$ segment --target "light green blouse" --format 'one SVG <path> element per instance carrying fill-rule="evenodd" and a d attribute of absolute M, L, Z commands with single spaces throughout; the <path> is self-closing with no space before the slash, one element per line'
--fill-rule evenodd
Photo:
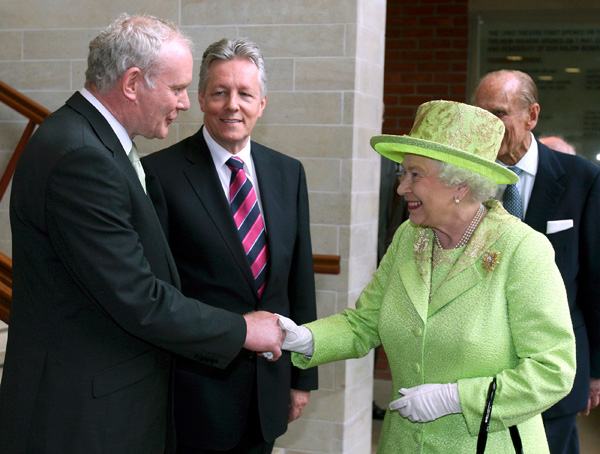
<path fill-rule="evenodd" d="M 485 204 L 489 211 L 466 246 L 460 250 L 441 253 L 450 256 L 448 263 L 438 263 L 432 272 L 433 232 L 428 228 L 417 227 L 407 222 L 400 227 L 373 278 L 360 295 L 355 309 L 307 324 L 314 337 L 314 354 L 311 359 L 294 353 L 293 363 L 303 369 L 328 362 L 363 356 L 382 343 L 389 361 L 394 385 L 389 401 L 399 398 L 397 389 L 428 383 L 457 383 L 462 413 L 445 416 L 429 423 L 413 423 L 396 412 L 388 411 L 385 417 L 378 453 L 474 453 L 488 387 L 494 375 L 498 385 L 491 421 L 486 453 L 503 454 L 513 452 L 508 426 L 518 425 L 525 453 L 547 453 L 548 449 L 540 414 L 568 393 L 572 385 L 575 369 L 575 346 L 564 284 L 554 261 L 554 251 L 546 238 L 506 212 L 498 202 L 490 201 Z"/>

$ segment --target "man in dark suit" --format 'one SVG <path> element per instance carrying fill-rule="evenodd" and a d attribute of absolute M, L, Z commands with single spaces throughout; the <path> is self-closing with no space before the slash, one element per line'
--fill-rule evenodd
<path fill-rule="evenodd" d="M 46 119 L 27 144 L 14 175 L 10 208 L 13 243 L 13 293 L 7 350 L 0 396 L 0 452 L 14 454 L 79 453 L 162 454 L 172 443 L 172 433 L 167 430 L 172 351 L 207 367 L 225 368 L 239 357 L 242 346 L 259 351 L 272 351 L 276 360 L 282 338 L 276 315 L 259 312 L 244 317 L 185 297 L 178 291 L 179 276 L 149 197 L 145 194 L 142 181 L 128 157 L 137 154 L 131 140 L 138 134 L 148 138 L 164 138 L 179 111 L 190 108 L 186 89 L 192 78 L 193 63 L 189 39 L 174 25 L 149 16 L 121 16 L 91 41 L 85 89 L 74 94 L 65 105 Z"/>
<path fill-rule="evenodd" d="M 543 414 L 551 454 L 575 454 L 579 452 L 576 418 L 578 411 L 586 412 L 598 405 L 600 397 L 600 285 L 600 241 L 598 237 L 600 222 L 600 168 L 585 159 L 552 150 L 535 139 L 531 132 L 537 124 L 540 108 L 537 98 L 537 87 L 528 75 L 519 71 L 503 70 L 487 74 L 480 82 L 475 93 L 475 104 L 498 116 L 505 123 L 506 131 L 498 157 L 501 162 L 509 166 L 515 166 L 521 175 L 516 187 L 520 198 L 520 217 L 533 228 L 547 235 L 555 250 L 557 266 L 560 270 L 567 290 L 577 349 L 577 371 L 574 385 L 570 394 Z M 509 189 L 500 188 L 508 195 Z"/>
<path fill-rule="evenodd" d="M 304 323 L 316 318 L 314 279 L 309 223 L 308 197 L 304 170 L 300 162 L 250 140 L 250 133 L 266 106 L 266 78 L 263 58 L 256 44 L 242 37 L 236 40 L 224 39 L 209 46 L 204 53 L 200 69 L 199 100 L 204 116 L 204 126 L 194 135 L 166 149 L 145 157 L 143 162 L 148 178 L 148 188 L 173 253 L 181 277 L 183 292 L 239 314 L 258 309 L 274 312 Z M 288 355 L 274 364 L 260 357 L 241 353 L 226 369 L 216 370 L 182 357 L 177 357 L 174 386 L 175 400 L 175 418 L 179 453 L 247 452 L 270 453 L 275 439 L 286 431 L 288 422 L 300 416 L 312 390 L 317 388 L 317 373 L 293 368 Z M 237 207 L 241 192 L 252 198 L 251 204 L 254 208 L 243 223 L 239 223 Z M 250 241 L 244 236 L 249 229 Z"/>

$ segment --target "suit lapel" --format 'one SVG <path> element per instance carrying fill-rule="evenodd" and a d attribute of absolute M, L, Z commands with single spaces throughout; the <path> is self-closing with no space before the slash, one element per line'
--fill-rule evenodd
<path fill-rule="evenodd" d="M 139 207 L 145 211 L 146 215 L 156 220 L 156 224 L 160 227 L 160 223 L 150 199 L 144 191 L 138 176 L 117 136 L 108 122 L 102 114 L 78 92 L 77 92 L 65 103 L 85 117 L 88 121 L 92 129 L 105 146 L 109 152 L 111 152 L 116 162 L 123 170 L 127 179 L 130 181 L 135 189 L 137 196 L 135 200 Z M 171 253 L 166 238 L 162 235 L 164 241 L 163 248 L 173 283 L 178 288 L 180 288 L 180 282 L 179 277 L 174 260 Z"/>
<path fill-rule="evenodd" d="M 538 168 L 527 211 L 524 221 L 533 228 L 538 231 L 545 234 L 549 214 L 555 212 L 557 204 L 561 201 L 563 193 L 565 189 L 560 180 L 565 173 L 563 168 L 552 150 L 542 144 L 538 141 L 539 158 Z"/>
<path fill-rule="evenodd" d="M 478 284 L 487 277 L 490 271 L 485 268 L 482 258 L 494 258 L 502 262 L 500 251 L 493 250 L 494 245 L 498 240 L 519 219 L 512 217 L 504 217 L 497 215 L 500 204 L 496 199 L 485 203 L 489 211 L 475 232 L 473 236 L 444 280 L 435 291 L 428 308 L 428 316 L 430 316 L 455 299 Z M 457 278 L 460 274 L 461 280 Z"/>
<path fill-rule="evenodd" d="M 209 218 L 216 226 L 233 257 L 235 261 L 242 271 L 248 282 L 256 294 L 253 276 L 249 265 L 233 219 L 228 201 L 223 192 L 220 180 L 218 176 L 208 147 L 200 129 L 190 140 L 186 152 L 186 158 L 189 164 L 184 171 L 186 177 L 192 187 L 194 192 L 204 207 Z"/>
<path fill-rule="evenodd" d="M 268 265 L 269 271 L 267 278 L 267 289 L 269 281 L 275 278 L 277 274 L 278 267 L 281 257 L 278 253 L 281 250 L 273 245 L 281 244 L 279 238 L 280 227 L 277 219 L 282 219 L 290 209 L 295 209 L 295 204 L 290 208 L 290 201 L 283 200 L 281 189 L 286 183 L 279 167 L 272 164 L 272 158 L 269 152 L 264 147 L 259 144 L 252 142 L 252 157 L 257 176 L 262 207 L 262 213 L 266 228 L 267 238 L 267 243 L 269 251 L 269 261 Z"/>

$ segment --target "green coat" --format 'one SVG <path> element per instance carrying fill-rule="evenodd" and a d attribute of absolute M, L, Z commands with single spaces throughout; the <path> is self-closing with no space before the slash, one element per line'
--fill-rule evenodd
<path fill-rule="evenodd" d="M 525 453 L 548 453 L 548 448 L 540 413 L 565 396 L 571 388 L 575 370 L 575 345 L 564 286 L 554 260 L 554 251 L 546 238 L 507 213 L 497 201 L 489 201 L 486 205 L 490 210 L 442 284 L 430 298 L 431 263 L 433 238 L 432 229 L 417 227 L 407 222 L 401 226 L 375 274 L 358 299 L 356 308 L 307 324 L 314 336 L 314 356 L 310 359 L 294 353 L 293 360 L 298 367 L 305 368 L 333 361 L 363 356 L 382 343 L 389 361 L 394 384 L 390 401 L 400 398 L 397 389 L 429 383 L 457 383 L 462 414 L 447 415 L 429 423 L 413 423 L 396 412 L 388 411 L 385 417 L 378 453 L 474 453 L 489 384 L 496 375 L 498 385 L 493 408 L 486 453 L 504 454 L 514 452 L 507 427 L 518 425 Z"/>

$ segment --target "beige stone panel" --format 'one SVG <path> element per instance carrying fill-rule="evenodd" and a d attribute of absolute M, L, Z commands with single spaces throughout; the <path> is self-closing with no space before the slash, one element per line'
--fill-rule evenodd
<path fill-rule="evenodd" d="M 317 318 L 321 319 L 337 313 L 336 309 L 337 303 L 337 293 L 332 291 L 321 290 L 316 292 L 317 302 Z"/>
<path fill-rule="evenodd" d="M 69 89 L 70 85 L 70 66 L 64 62 L 56 61 L 50 61 L 24 62 L 0 62 L 0 79 L 6 83 L 19 91 L 28 90 L 60 90 Z"/>
<path fill-rule="evenodd" d="M 4 170 L 12 153 L 12 152 L 16 147 L 27 125 L 27 121 L 0 121 L 0 150 L 4 150 L 0 154 L 0 169 Z"/>
<path fill-rule="evenodd" d="M 358 23 L 363 26 L 383 33 L 385 31 L 386 23 L 386 8 L 387 0 L 358 0 L 357 5 L 357 9 Z"/>
<path fill-rule="evenodd" d="M 347 158 L 352 156 L 352 127 L 339 125 L 334 126 L 322 125 L 273 125 L 263 124 L 261 119 L 252 132 L 252 139 L 297 158 L 303 157 L 316 158 Z M 267 111 L 276 111 L 268 104 Z"/>
<path fill-rule="evenodd" d="M 340 410 L 344 408 L 344 390 L 320 390 L 311 392 L 311 398 L 304 412 L 303 417 L 312 418 L 317 418 L 324 421 L 337 422 L 343 422 L 344 416 Z"/>
<path fill-rule="evenodd" d="M 382 123 L 383 117 L 382 111 L 383 107 L 380 96 L 374 96 L 357 92 L 345 93 L 344 103 L 353 103 L 354 111 L 353 110 L 354 115 L 352 120 L 356 127 L 369 127 L 380 128 Z M 348 112 L 348 117 L 344 117 L 345 123 L 348 119 L 351 112 Z"/>
<path fill-rule="evenodd" d="M 347 259 L 341 258 L 340 263 L 340 274 L 336 275 L 328 274 L 315 274 L 315 284 L 317 289 L 324 289 L 339 292 L 343 292 L 347 291 L 348 267 L 347 265 L 348 263 Z"/>
<path fill-rule="evenodd" d="M 351 223 L 354 224 L 369 222 L 378 222 L 379 200 L 379 195 L 377 191 L 372 193 L 356 193 L 352 194 L 352 218 Z M 374 233 L 376 235 L 376 229 Z"/>
<path fill-rule="evenodd" d="M 94 0 L 56 0 L 50 1 L 28 0 L 2 0 L 2 14 L 0 14 L 0 29 L 22 29 L 81 28 L 103 28 L 115 19 L 120 13 L 125 12 L 131 14 L 146 13 L 170 20 L 177 23 L 179 16 L 179 0 L 145 0 L 142 5 L 138 0 L 105 0 L 100 4 Z"/>
<path fill-rule="evenodd" d="M 343 102 L 342 123 L 345 125 L 351 125 L 356 127 L 357 125 L 355 122 L 355 110 L 357 107 L 355 104 L 356 92 L 344 92 L 343 97 Z"/>
<path fill-rule="evenodd" d="M 247 36 L 259 45 L 264 56 L 269 57 L 339 57 L 346 56 L 344 42 L 346 25 L 330 24 L 325 25 L 261 26 L 254 26 L 248 27 L 240 26 L 239 30 L 240 36 Z"/>
<path fill-rule="evenodd" d="M 350 220 L 350 200 L 347 194 L 338 193 L 316 192 L 311 192 L 310 196 L 311 200 L 310 207 L 310 218 L 313 223 L 320 224 L 328 224 L 333 225 L 348 224 Z"/>
<path fill-rule="evenodd" d="M 6 255 L 10 258 L 12 257 L 12 241 L 0 241 L 0 252 L 1 252 Z M 1 369 L 0 371 L 0 380 L 1 378 Z"/>
<path fill-rule="evenodd" d="M 370 144 L 370 141 L 373 136 L 381 134 L 381 128 L 380 126 L 376 128 L 362 127 L 358 127 L 355 129 L 356 135 L 356 158 L 361 159 L 369 160 L 374 159 L 380 162 L 381 155 L 374 150 Z"/>
<path fill-rule="evenodd" d="M 353 418 L 346 422 L 345 427 L 344 447 L 342 452 L 346 454 L 360 454 L 371 453 L 372 449 L 371 444 L 372 427 L 371 410 L 371 405 L 369 408 L 362 411 Z"/>
<path fill-rule="evenodd" d="M 355 69 L 354 59 L 346 58 L 319 58 L 317 59 L 297 59 L 296 63 L 295 82 L 295 90 L 350 90 L 354 89 Z"/>
<path fill-rule="evenodd" d="M 71 61 L 71 89 L 75 91 L 76 90 L 80 90 L 85 84 L 86 77 L 85 75 L 87 68 L 87 55 L 85 59 L 81 60 L 77 60 Z"/>
<path fill-rule="evenodd" d="M 51 60 L 62 59 L 66 60 L 75 59 L 86 59 L 88 54 L 89 43 L 98 34 L 98 30 L 94 29 L 77 29 L 75 30 L 27 30 L 23 32 L 23 58 L 26 60 L 33 60 L 44 59 Z"/>
<path fill-rule="evenodd" d="M 385 51 L 385 35 L 382 30 L 375 30 L 362 26 L 358 26 L 357 30 L 358 34 L 356 53 L 356 58 L 366 60 L 380 68 L 383 68 Z"/>
<path fill-rule="evenodd" d="M 341 123 L 342 99 L 342 93 L 336 93 L 286 92 L 276 92 L 268 94 L 268 106 L 265 110 L 261 119 L 262 124 L 306 124 L 336 125 Z"/>
<path fill-rule="evenodd" d="M 27 91 L 23 93 L 40 105 L 52 112 L 62 107 L 65 103 L 75 92 L 83 87 L 83 84 L 74 90 L 69 89 L 57 91 Z"/>
<path fill-rule="evenodd" d="M 351 162 L 353 172 L 349 173 L 352 177 L 352 188 L 354 192 L 372 192 L 379 191 L 380 177 L 380 159 L 378 159 L 374 152 L 370 158 L 371 159 L 356 159 Z"/>
<path fill-rule="evenodd" d="M 177 132 L 177 140 L 179 141 L 191 136 L 197 133 L 201 126 L 202 122 L 194 124 L 188 123 L 183 123 L 178 125 Z"/>
<path fill-rule="evenodd" d="M 339 231 L 337 226 L 327 225 L 311 224 L 310 228 L 311 232 L 312 249 L 314 254 L 339 255 Z M 309 205 L 310 203 L 310 192 L 309 194 Z"/>
<path fill-rule="evenodd" d="M 347 24 L 346 28 L 345 43 L 345 56 L 350 57 L 355 57 L 357 50 L 357 23 L 350 23 L 352 24 Z"/>
<path fill-rule="evenodd" d="M 339 226 L 339 232 L 340 254 L 341 256 L 347 259 L 350 255 L 351 239 L 351 226 L 347 225 L 342 225 L 344 226 Z"/>
<path fill-rule="evenodd" d="M 329 453 L 342 452 L 333 450 L 332 442 L 334 427 L 340 425 L 333 422 L 324 421 L 320 419 L 311 419 L 306 417 L 306 412 L 302 417 L 290 424 L 286 433 L 276 440 L 276 446 L 285 446 L 286 450 L 286 454 L 293 452 L 305 453 L 307 452 L 322 453 Z M 308 405 L 311 406 L 318 392 L 314 392 L 315 396 L 312 396 Z"/>
<path fill-rule="evenodd" d="M 265 58 L 265 64 L 267 72 L 267 94 L 272 91 L 283 90 L 293 90 L 294 70 L 294 59 L 288 58 Z M 268 103 L 269 97 L 267 97 L 267 105 Z"/>
<path fill-rule="evenodd" d="M 195 60 L 194 63 L 194 72 L 198 74 L 203 53 L 209 45 L 224 38 L 235 38 L 238 36 L 237 27 L 233 25 L 224 27 L 225 26 L 210 26 L 215 24 L 199 26 L 192 22 L 189 22 L 182 16 L 182 23 L 192 25 L 190 26 L 183 26 L 182 28 L 190 37 L 194 43 L 193 55 Z"/>
<path fill-rule="evenodd" d="M 366 60 L 358 59 L 356 63 L 356 91 L 370 95 L 376 98 L 375 102 L 381 106 L 381 114 L 378 118 L 383 119 L 383 103 L 382 99 L 383 89 L 383 68 L 376 65 Z"/>
<path fill-rule="evenodd" d="M 371 253 L 373 254 L 352 258 L 350 260 L 349 283 L 349 291 L 354 290 L 358 292 L 362 291 L 364 288 L 371 280 L 376 268 L 377 257 L 375 252 Z M 372 226 L 376 228 L 376 225 Z"/>
<path fill-rule="evenodd" d="M 254 0 L 250 2 L 241 2 L 237 0 L 182 0 L 182 23 L 189 24 L 223 25 L 230 24 L 268 24 L 337 23 L 356 22 L 356 0 L 339 0 L 329 3 L 325 3 L 321 0 L 311 0 L 276 2 L 272 0 Z"/>
<path fill-rule="evenodd" d="M 350 257 L 363 257 L 367 256 L 370 258 L 374 252 L 376 254 L 377 246 L 377 237 L 376 233 L 374 234 L 375 223 L 356 224 L 350 227 L 354 241 L 352 241 L 350 248 L 351 252 Z"/>
<path fill-rule="evenodd" d="M 20 60 L 22 57 L 22 53 L 23 31 L 0 31 L 0 60 Z"/>
<path fill-rule="evenodd" d="M 309 191 L 331 191 L 336 192 L 340 190 L 341 168 L 341 162 L 339 159 L 307 158 L 300 158 L 306 172 Z"/>
<path fill-rule="evenodd" d="M 369 404 L 359 403 L 360 399 L 351 399 L 355 402 L 350 402 L 348 408 L 348 415 L 354 415 L 360 410 L 369 405 L 372 399 L 374 356 L 374 351 L 372 348 L 364 357 L 347 362 L 346 375 L 347 390 L 353 395 L 359 395 Z"/>
<path fill-rule="evenodd" d="M 166 138 L 162 139 L 148 139 L 142 136 L 136 136 L 134 140 L 139 151 L 141 157 L 145 156 L 151 153 L 168 147 L 178 142 L 183 139 L 178 132 L 179 126 L 174 124 L 169 127 L 169 132 Z"/>
<path fill-rule="evenodd" d="M 318 366 L 319 374 L 319 385 L 318 389 L 323 390 L 331 390 L 335 389 L 335 366 L 332 362 L 328 364 L 325 364 Z"/>

